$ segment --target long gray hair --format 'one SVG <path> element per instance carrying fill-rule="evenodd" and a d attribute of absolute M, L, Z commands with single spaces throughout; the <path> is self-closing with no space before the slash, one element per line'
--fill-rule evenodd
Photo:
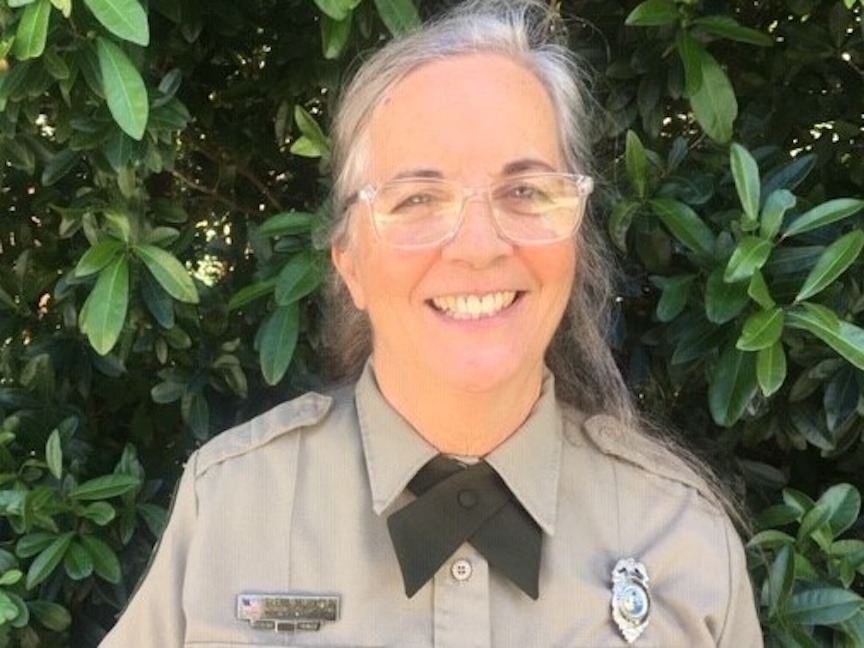
<path fill-rule="evenodd" d="M 462 4 L 416 32 L 387 44 L 364 62 L 343 95 L 332 127 L 334 184 L 332 244 L 345 244 L 348 234 L 346 207 L 351 195 L 358 190 L 368 163 L 367 127 L 373 111 L 391 88 L 417 67 L 429 62 L 472 53 L 493 53 L 509 57 L 535 74 L 548 91 L 555 109 L 565 162 L 571 173 L 591 173 L 588 138 L 591 126 L 586 76 L 565 43 L 565 32 L 560 18 L 545 5 L 535 0 L 472 0 Z M 606 412 L 629 422 L 634 414 L 628 393 L 602 333 L 608 329 L 614 269 L 604 242 L 589 214 L 576 235 L 579 253 L 576 278 L 568 307 L 546 354 L 546 361 L 555 376 L 558 397 L 587 413 Z M 367 316 L 355 309 L 343 283 L 334 271 L 329 285 L 327 338 L 337 379 L 357 378 L 371 350 L 371 333 Z"/>

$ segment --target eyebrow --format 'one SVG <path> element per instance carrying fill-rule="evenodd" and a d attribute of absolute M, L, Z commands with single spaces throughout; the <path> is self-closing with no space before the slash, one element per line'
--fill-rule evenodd
<path fill-rule="evenodd" d="M 500 175 L 505 176 L 509 176 L 534 171 L 544 171 L 553 172 L 558 170 L 550 164 L 542 160 L 533 158 L 523 158 L 508 163 L 503 167 Z M 417 168 L 400 172 L 390 179 L 395 180 L 407 178 L 421 178 L 442 179 L 446 176 L 440 171 L 432 168 Z"/>
<path fill-rule="evenodd" d="M 553 172 L 557 169 L 543 160 L 531 158 L 524 158 L 509 163 L 504 166 L 502 171 L 502 175 L 513 175 L 523 173 L 529 171 L 546 171 Z"/>

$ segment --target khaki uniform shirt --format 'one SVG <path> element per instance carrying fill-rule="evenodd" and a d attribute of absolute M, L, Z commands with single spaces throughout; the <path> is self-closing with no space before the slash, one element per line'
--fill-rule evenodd
<path fill-rule="evenodd" d="M 632 646 L 745 648 L 763 646 L 740 539 L 696 477 L 648 441 L 637 441 L 610 416 L 586 418 L 556 402 L 551 375 L 526 424 L 486 458 L 544 530 L 538 600 L 533 600 L 487 565 L 487 561 L 466 542 L 415 596 L 408 600 L 386 525 L 386 516 L 411 500 L 405 485 L 436 452 L 383 398 L 369 366 L 356 386 L 328 396 L 310 393 L 216 437 L 191 456 L 179 485 L 169 522 L 145 578 L 115 628 L 100 645 L 104 648 L 287 646 L 446 648 L 595 648 L 627 646 L 611 616 L 612 568 L 619 559 L 631 557 L 645 565 L 650 579 L 650 624 Z M 341 598 L 340 617 L 318 629 L 287 633 L 255 629 L 235 615 L 240 592 L 334 594 Z"/>

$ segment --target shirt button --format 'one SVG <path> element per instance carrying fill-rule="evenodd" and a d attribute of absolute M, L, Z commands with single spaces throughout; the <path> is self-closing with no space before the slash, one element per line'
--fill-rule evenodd
<path fill-rule="evenodd" d="M 472 508 L 478 503 L 478 495 L 476 491 L 472 489 L 466 489 L 459 492 L 457 498 L 459 503 L 462 507 L 467 509 Z"/>
<path fill-rule="evenodd" d="M 473 572 L 473 567 L 470 561 L 466 559 L 458 559 L 453 562 L 451 566 L 451 574 L 455 580 L 462 582 L 467 581 L 471 576 Z"/>

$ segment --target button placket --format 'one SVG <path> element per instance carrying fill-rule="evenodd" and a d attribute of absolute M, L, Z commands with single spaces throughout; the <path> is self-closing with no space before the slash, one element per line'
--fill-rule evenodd
<path fill-rule="evenodd" d="M 434 579 L 434 648 L 491 648 L 491 636 L 489 567 L 486 559 L 468 543 L 463 543 L 450 559 L 439 570 Z"/>

